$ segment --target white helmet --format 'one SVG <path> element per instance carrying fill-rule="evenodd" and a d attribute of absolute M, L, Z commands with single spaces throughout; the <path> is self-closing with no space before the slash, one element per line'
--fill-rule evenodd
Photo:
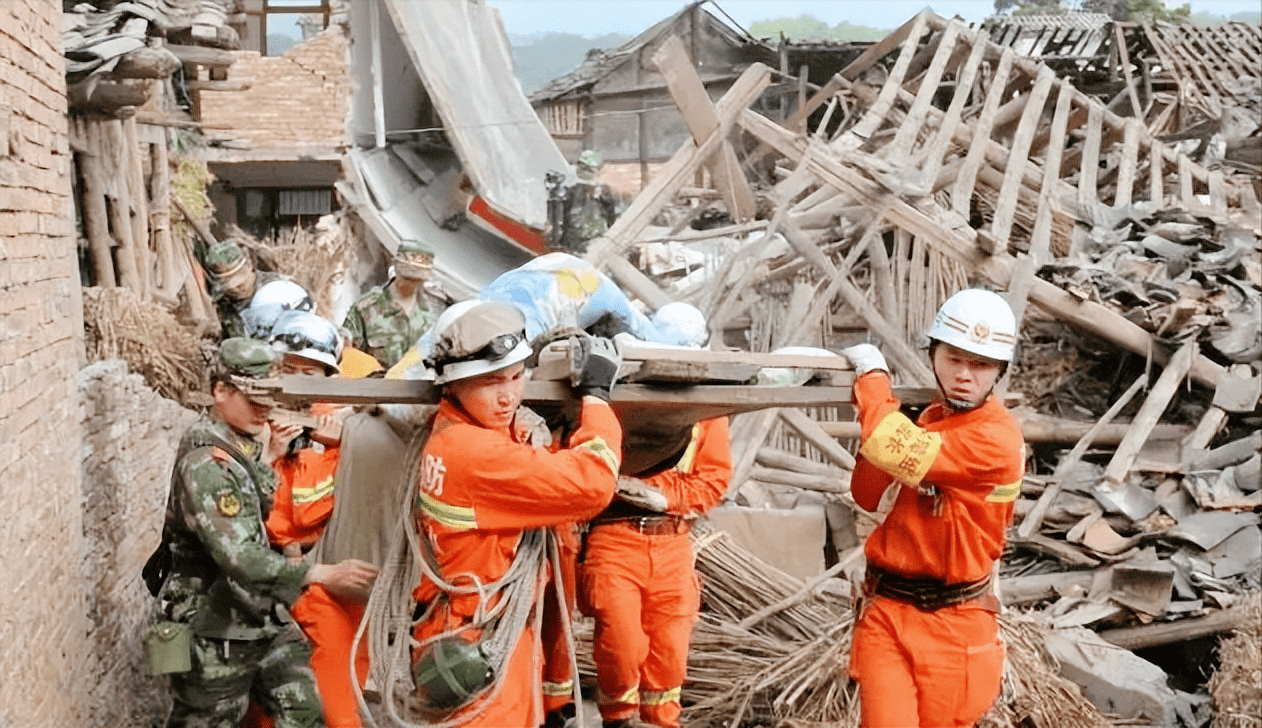
<path fill-rule="evenodd" d="M 708 327 L 704 314 L 693 305 L 682 302 L 672 302 L 663 306 L 652 315 L 651 321 L 663 337 L 662 343 L 699 348 L 705 345 L 709 336 Z"/>
<path fill-rule="evenodd" d="M 324 365 L 329 373 L 340 373 L 339 364 L 343 348 L 343 344 L 336 327 L 329 321 L 311 312 L 299 311 L 285 311 L 278 319 L 272 328 L 270 342 L 275 349 L 284 354 L 291 354 L 315 361 Z"/>
<path fill-rule="evenodd" d="M 516 306 L 509 303 L 472 300 L 455 304 L 444 312 L 434 326 L 431 352 L 426 362 L 437 373 L 435 384 L 443 384 L 497 371 L 527 359 L 534 353 L 525 333 L 525 318 Z"/>
<path fill-rule="evenodd" d="M 1016 321 L 1012 310 L 1006 301 L 996 293 L 979 289 L 965 289 L 954 294 L 941 306 L 928 333 L 928 338 L 986 358 L 1002 362 L 1009 362 L 1013 360 L 1016 337 Z"/>
<path fill-rule="evenodd" d="M 260 287 L 253 296 L 249 305 L 240 313 L 247 332 L 250 337 L 265 340 L 270 339 L 272 330 L 282 313 L 290 310 L 309 312 L 314 310 L 314 303 L 309 293 L 301 286 L 289 280 L 276 280 L 267 283 Z"/>

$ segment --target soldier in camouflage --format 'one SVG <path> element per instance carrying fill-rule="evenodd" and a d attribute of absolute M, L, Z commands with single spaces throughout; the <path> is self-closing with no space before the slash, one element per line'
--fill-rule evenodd
<path fill-rule="evenodd" d="M 568 190 L 570 196 L 564 241 L 564 249 L 577 253 L 585 252 L 587 241 L 605 234 L 617 216 L 618 201 L 608 186 L 597 182 L 596 175 L 602 163 L 600 155 L 593 150 L 586 150 L 580 156 L 575 167 L 579 180 Z"/>
<path fill-rule="evenodd" d="M 254 381 L 275 373 L 279 355 L 262 341 L 233 337 L 223 342 L 211 376 L 214 404 L 209 414 L 194 424 L 182 438 L 173 472 L 163 534 L 172 556 L 170 573 L 159 593 L 159 618 L 189 624 L 193 633 L 191 671 L 171 675 L 174 704 L 167 727 L 237 728 L 252 692 L 275 718 L 277 728 L 324 725 L 309 659 L 310 649 L 298 627 L 290 620 L 286 609 L 308 584 L 319 583 L 336 593 L 365 595 L 374 581 L 377 569 L 364 561 L 349 560 L 330 565 L 292 564 L 270 548 L 264 526 L 275 487 L 275 474 L 261 459 L 264 448 L 255 438 L 265 433 L 272 403 Z"/>
<path fill-rule="evenodd" d="M 270 281 L 283 279 L 278 273 L 256 270 L 250 257 L 234 240 L 224 240 L 213 245 L 206 251 L 204 263 L 211 275 L 211 295 L 216 305 L 220 320 L 223 339 L 246 336 L 246 329 L 240 313 L 250 304 L 256 290 Z"/>
<path fill-rule="evenodd" d="M 387 370 L 393 366 L 432 324 L 446 307 L 445 301 L 426 290 L 425 285 L 432 275 L 434 255 L 432 249 L 420 243 L 409 241 L 400 245 L 393 261 L 393 275 L 384 286 L 375 287 L 362 296 L 349 310 L 342 325 L 353 347 L 374 356 Z"/>

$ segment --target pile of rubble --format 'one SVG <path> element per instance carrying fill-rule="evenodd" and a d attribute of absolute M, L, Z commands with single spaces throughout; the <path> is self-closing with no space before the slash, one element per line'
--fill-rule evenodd
<path fill-rule="evenodd" d="M 1262 570 L 1259 409 L 1262 392 L 1262 217 L 1256 173 L 1233 165 L 1205 166 L 1039 64 L 992 42 L 986 34 L 925 12 L 867 50 L 781 124 L 747 109 L 770 81 L 771 69 L 753 64 L 716 104 L 703 94 L 681 45 L 668 38 L 653 55 L 693 135 L 586 255 L 650 305 L 681 298 L 703 307 L 731 345 L 756 352 L 803 345 L 835 350 L 867 337 L 878 342 L 893 366 L 904 402 L 923 405 L 933 384 L 918 338 L 938 304 L 965 283 L 1004 290 L 1023 323 L 1025 352 L 1004 386 L 1033 448 L 1001 579 L 1005 602 L 1039 627 L 1040 657 L 1077 683 L 1101 713 L 1083 721 L 1137 719 L 1160 725 L 1203 725 L 1222 710 L 1168 655 L 1249 624 Z M 842 694 L 845 610 L 845 581 L 823 578 L 792 588 L 777 609 L 817 609 L 795 636 L 758 637 L 724 594 L 708 587 L 691 683 L 694 719 L 752 725 L 793 718 L 855 724 Z M 734 501 L 757 507 L 821 498 L 846 504 L 850 454 L 857 431 L 847 406 L 764 410 L 736 416 L 733 425 Z M 771 654 L 793 652 L 820 638 L 839 649 L 832 662 L 814 663 L 838 682 L 820 693 L 800 663 L 776 662 L 785 684 L 759 671 Z M 990 724 L 1065 725 L 1064 714 L 1040 713 L 1007 692 Z M 830 522 L 837 561 L 824 577 L 841 576 L 857 562 L 857 542 L 873 523 L 855 512 L 848 541 Z M 740 700 L 706 681 L 719 656 L 745 659 L 747 671 L 728 670 L 724 687 L 745 686 Z M 728 224 L 713 225 L 715 208 L 727 213 Z M 713 191 L 695 189 L 703 169 Z M 727 647 L 706 650 L 708 633 Z M 705 231 L 688 226 L 702 217 L 711 224 Z"/>

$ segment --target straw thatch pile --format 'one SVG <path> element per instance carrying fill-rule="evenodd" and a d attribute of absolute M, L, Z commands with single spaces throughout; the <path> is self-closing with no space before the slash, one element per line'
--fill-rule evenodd
<path fill-rule="evenodd" d="M 131 371 L 143 376 L 148 385 L 165 397 L 189 406 L 204 404 L 207 388 L 202 340 L 179 323 L 173 314 L 162 307 L 143 301 L 135 291 L 126 287 L 108 288 L 83 288 L 86 355 L 91 362 L 115 358 L 123 359 Z"/>
<path fill-rule="evenodd" d="M 1262 592 L 1255 591 L 1242 598 L 1241 606 L 1247 607 L 1251 616 L 1242 627 L 1235 630 L 1231 636 L 1223 640 L 1218 647 L 1219 667 L 1209 682 L 1209 689 L 1214 710 L 1213 728 L 1259 728 L 1262 724 Z"/>

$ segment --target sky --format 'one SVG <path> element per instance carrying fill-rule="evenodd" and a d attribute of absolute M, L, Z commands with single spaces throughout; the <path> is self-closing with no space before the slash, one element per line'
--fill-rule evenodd
<path fill-rule="evenodd" d="M 590 37 L 613 32 L 636 35 L 658 21 L 671 15 L 687 4 L 687 0 L 488 0 L 489 4 L 499 9 L 509 34 L 528 34 L 547 31 L 572 33 Z M 993 12 L 993 0 L 719 0 L 719 6 L 744 29 L 756 21 L 784 17 L 794 18 L 806 14 L 832 25 L 844 22 L 880 29 L 895 29 L 927 5 L 940 15 L 949 17 L 958 15 L 967 21 L 981 21 Z M 1191 0 L 1192 10 L 1225 16 L 1244 11 L 1257 11 L 1260 6 L 1259 0 Z M 717 15 L 713 3 L 707 3 L 706 8 Z"/>

